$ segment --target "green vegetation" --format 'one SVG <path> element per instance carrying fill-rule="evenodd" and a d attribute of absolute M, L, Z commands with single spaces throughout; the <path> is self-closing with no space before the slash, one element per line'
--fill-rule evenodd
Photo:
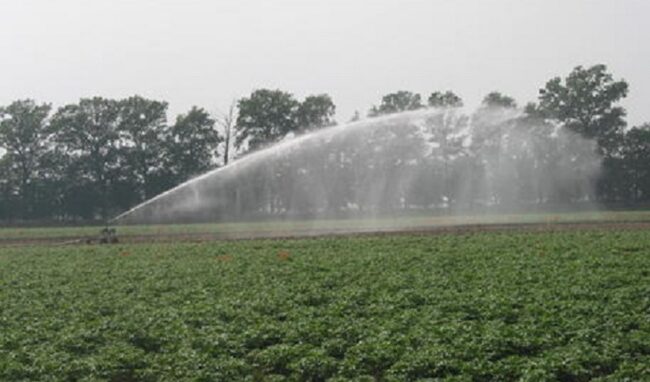
<path fill-rule="evenodd" d="M 0 380 L 110 380 L 114 381 L 203 380 L 421 380 L 563 380 L 650 380 L 650 232 L 591 232 L 580 233 L 399 236 L 273 241 L 267 240 L 189 244 L 3 248 L 0 258 Z"/>
<path fill-rule="evenodd" d="M 167 118 L 168 102 L 135 96 L 117 100 L 98 97 L 88 98 L 56 108 L 27 99 L 0 106 L 0 219 L 1 223 L 103 221 L 197 175 L 226 163 L 253 150 L 269 146 L 285 137 L 335 125 L 336 104 L 328 94 L 309 95 L 300 101 L 288 92 L 275 89 L 257 89 L 248 96 L 236 100 L 226 112 L 211 116 L 204 108 L 193 107 L 170 122 Z M 354 195 L 367 193 L 359 182 L 359 169 L 376 169 L 369 174 L 390 174 L 392 180 L 417 169 L 418 187 L 387 193 L 391 197 L 376 203 L 388 209 L 423 209 L 468 201 L 470 206 L 477 204 L 533 205 L 568 204 L 587 199 L 609 204 L 646 205 L 650 200 L 650 123 L 627 127 L 624 108 L 619 103 L 628 95 L 628 82 L 613 76 L 603 64 L 586 67 L 577 66 L 565 77 L 554 77 L 544 84 L 536 102 L 527 104 L 518 122 L 534 136 L 532 147 L 516 154 L 516 167 L 504 167 L 512 179 L 489 195 L 482 194 L 479 187 L 464 187 L 459 178 L 483 179 L 489 184 L 504 184 L 491 168 L 496 163 L 500 169 L 505 139 L 504 126 L 495 126 L 489 117 L 492 108 L 514 109 L 518 103 L 510 96 L 494 91 L 487 94 L 477 112 L 466 115 L 458 110 L 458 119 L 429 118 L 427 127 L 433 149 L 417 149 L 418 140 L 405 125 L 400 132 L 405 145 L 413 148 L 407 157 L 400 151 L 383 153 L 370 163 L 363 163 L 356 154 L 367 145 L 380 147 L 393 139 L 393 134 L 381 134 L 373 140 L 348 140 L 335 152 L 315 152 L 319 170 L 341 168 L 337 178 L 342 182 L 325 207 L 333 213 L 357 202 Z M 373 117 L 430 107 L 455 110 L 463 104 L 462 98 L 453 91 L 434 90 L 427 95 L 401 90 L 383 95 L 379 103 L 370 109 L 368 116 Z M 296 171 L 289 166 L 267 179 L 273 202 L 255 203 L 257 190 L 248 183 L 240 206 L 251 208 L 233 216 L 256 216 L 289 210 L 295 206 L 282 197 L 292 191 L 287 180 Z M 596 180 L 585 170 L 598 161 L 575 146 L 558 146 L 556 126 L 596 142 L 602 158 L 602 170 Z M 557 192 L 537 187 L 568 179 L 575 183 Z M 470 120 L 480 133 L 469 147 L 466 126 Z M 559 180 L 548 175 L 557 173 L 558 169 L 567 170 Z M 584 185 L 596 181 L 595 191 Z M 262 174 L 253 174 L 258 183 Z"/>

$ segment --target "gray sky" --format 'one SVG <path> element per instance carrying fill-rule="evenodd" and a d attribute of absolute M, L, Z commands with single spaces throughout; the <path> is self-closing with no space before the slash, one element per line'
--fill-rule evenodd
<path fill-rule="evenodd" d="M 452 89 L 463 97 L 469 107 L 475 106 L 486 93 L 497 89 L 513 96 L 522 104 L 536 98 L 538 88 L 555 75 L 567 75 L 574 66 L 606 63 L 616 78 L 626 78 L 632 87 L 624 106 L 628 109 L 630 125 L 650 120 L 650 0 L 635 0 L 301 0 L 0 0 L 0 104 L 27 97 L 60 105 L 90 96 L 121 97 L 136 94 L 169 101 L 171 114 L 183 112 L 195 104 L 209 110 L 226 109 L 232 99 L 249 94 L 254 88 L 280 88 L 300 96 L 327 91 L 338 106 L 337 120 L 346 122 L 357 108 L 363 114 L 386 93 L 401 89 L 421 92 L 425 96 L 432 91 Z"/>

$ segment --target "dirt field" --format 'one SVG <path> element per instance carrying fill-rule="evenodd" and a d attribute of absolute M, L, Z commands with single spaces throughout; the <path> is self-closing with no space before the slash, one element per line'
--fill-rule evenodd
<path fill-rule="evenodd" d="M 185 232 L 172 230 L 158 230 L 158 232 L 147 232 L 122 230 L 126 232 L 117 236 L 120 243 L 154 243 L 177 242 L 198 242 L 222 240 L 272 239 L 307 238 L 333 236 L 371 236 L 394 235 L 430 235 L 453 234 L 458 235 L 485 232 L 536 232 L 612 230 L 650 230 L 650 220 L 588 221 L 562 221 L 511 223 L 489 223 L 441 225 L 421 225 L 392 227 L 388 226 L 370 227 L 344 227 L 340 228 L 330 227 L 283 227 L 279 225 L 277 229 L 249 229 L 217 231 L 213 230 L 189 229 Z M 16 237 L 0 237 L 0 246 L 51 245 L 74 245 L 97 244 L 99 240 L 99 234 L 93 234 L 84 231 L 76 235 L 70 234 L 37 236 L 31 237 L 24 235 Z M 101 229 L 97 227 L 92 227 L 98 233 Z"/>

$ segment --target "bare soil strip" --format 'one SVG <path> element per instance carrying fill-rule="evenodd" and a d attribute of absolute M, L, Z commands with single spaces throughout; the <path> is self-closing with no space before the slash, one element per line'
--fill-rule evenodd
<path fill-rule="evenodd" d="M 538 232 L 608 230 L 650 230 L 650 221 L 639 221 L 592 222 L 550 223 L 511 223 L 475 224 L 444 226 L 422 226 L 391 228 L 333 229 L 302 229 L 267 231 L 246 231 L 213 233 L 200 233 L 128 234 L 119 237 L 119 243 L 156 243 L 179 242 L 199 242 L 227 240 L 275 239 L 280 240 L 306 238 L 329 237 L 364 236 L 404 235 L 436 235 L 451 234 L 456 235 L 492 232 L 520 232 L 533 233 Z M 82 245 L 99 243 L 99 236 L 72 238 L 68 237 L 12 238 L 0 239 L 0 246 L 51 245 Z"/>

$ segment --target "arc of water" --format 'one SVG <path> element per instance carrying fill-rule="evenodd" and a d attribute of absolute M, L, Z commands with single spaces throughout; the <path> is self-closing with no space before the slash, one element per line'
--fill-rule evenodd
<path fill-rule="evenodd" d="M 115 223 L 152 204 L 175 194 L 181 190 L 199 183 L 209 178 L 215 177 L 222 173 L 229 171 L 235 171 L 240 167 L 244 167 L 266 159 L 271 156 L 279 152 L 286 151 L 299 146 L 307 141 L 326 137 L 334 135 L 341 131 L 351 129 L 361 129 L 370 125 L 378 127 L 387 124 L 402 121 L 420 120 L 428 116 L 441 112 L 441 109 L 431 108 L 417 110 L 399 113 L 338 125 L 311 132 L 292 138 L 281 141 L 275 144 L 247 155 L 222 167 L 207 172 L 180 184 L 118 215 L 108 222 Z"/>

